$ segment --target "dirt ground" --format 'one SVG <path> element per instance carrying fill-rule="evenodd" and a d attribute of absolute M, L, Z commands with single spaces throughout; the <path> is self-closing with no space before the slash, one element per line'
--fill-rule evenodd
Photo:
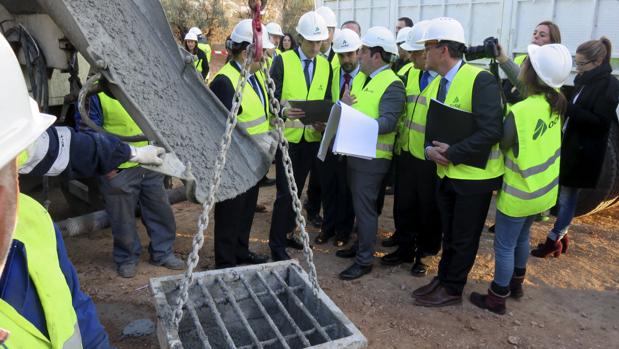
<path fill-rule="evenodd" d="M 619 347 L 619 208 L 577 219 L 570 232 L 573 241 L 567 255 L 549 259 L 531 258 L 525 285 L 525 296 L 521 301 L 508 300 L 508 315 L 500 316 L 475 308 L 467 299 L 471 291 L 485 291 L 492 277 L 494 268 L 492 244 L 493 235 L 484 230 L 477 260 L 466 287 L 463 305 L 437 309 L 415 307 L 410 294 L 414 289 L 427 283 L 436 272 L 438 257 L 434 257 L 428 277 L 416 278 L 410 275 L 410 264 L 387 268 L 376 261 L 372 273 L 352 282 L 339 281 L 337 274 L 351 262 L 335 257 L 336 248 L 329 244 L 314 247 L 316 265 L 322 288 L 368 339 L 370 348 L 604 348 Z M 95 301 L 102 321 L 111 337 L 112 343 L 120 348 L 159 348 L 156 335 L 137 338 L 121 338 L 122 329 L 133 320 L 147 318 L 157 321 L 151 292 L 148 286 L 149 278 L 174 274 L 168 270 L 148 264 L 148 241 L 144 228 L 137 220 L 144 250 L 136 278 L 124 279 L 117 277 L 111 255 L 112 242 L 110 229 L 65 239 L 69 254 L 77 269 L 83 288 Z M 184 258 L 189 254 L 200 206 L 184 202 L 173 206 L 177 221 L 177 237 L 174 251 Z M 256 213 L 251 239 L 251 249 L 266 255 L 269 251 L 267 242 L 275 187 L 261 188 L 259 202 L 268 208 L 267 213 Z M 384 214 L 380 217 L 379 240 L 393 232 L 392 205 L 394 196 L 386 196 Z M 211 224 L 201 256 L 200 271 L 214 267 Z M 551 222 L 535 223 L 532 233 L 532 244 L 540 241 L 551 226 Z M 393 250 L 377 246 L 377 257 Z M 495 212 L 492 208 L 485 226 L 493 224 Z M 292 251 L 293 258 L 302 259 L 300 251 Z M 318 229 L 309 228 L 312 240 Z"/>

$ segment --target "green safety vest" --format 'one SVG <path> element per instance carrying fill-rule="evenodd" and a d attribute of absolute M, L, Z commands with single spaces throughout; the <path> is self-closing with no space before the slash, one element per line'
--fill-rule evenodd
<path fill-rule="evenodd" d="M 342 65 L 340 64 L 339 60 L 339 57 L 337 53 L 334 53 L 334 55 L 331 61 L 330 60 L 330 64 L 333 69 L 338 68 Z"/>
<path fill-rule="evenodd" d="M 429 83 L 423 91 L 420 91 L 419 81 L 423 71 L 413 67 L 408 72 L 406 91 L 407 97 L 407 104 L 406 113 L 399 126 L 398 143 L 395 152 L 399 154 L 401 150 L 409 152 L 418 159 L 425 160 L 425 136 L 426 120 L 430 99 L 436 97 L 438 90 L 438 84 Z"/>
<path fill-rule="evenodd" d="M 447 176 L 447 178 L 469 180 L 480 180 L 496 178 L 503 174 L 503 157 L 498 143 L 492 146 L 487 164 L 485 169 L 481 169 L 463 164 L 456 165 L 451 163 L 447 166 L 437 164 L 437 173 L 440 178 Z M 452 81 L 444 102 L 447 105 L 468 112 L 472 112 L 472 99 L 474 83 L 477 75 L 483 71 L 482 69 L 465 63 L 459 70 Z M 436 92 L 432 98 L 436 98 L 441 78 L 437 77 L 431 83 L 437 85 Z"/>
<path fill-rule="evenodd" d="M 364 74 L 360 71 L 353 80 L 351 95 L 352 93 L 356 98 L 356 103 L 351 106 L 361 112 L 374 119 L 378 119 L 380 116 L 379 107 L 381 99 L 387 88 L 394 82 L 402 83 L 399 78 L 391 69 L 387 68 L 380 72 L 368 82 L 368 84 L 364 87 L 366 79 Z M 388 159 L 392 159 L 396 132 L 395 131 L 384 134 L 379 134 L 376 147 L 376 158 Z"/>
<path fill-rule="evenodd" d="M 206 43 L 198 43 L 198 48 L 202 50 L 205 54 L 207 58 L 207 62 L 210 63 L 212 58 L 212 49 L 210 45 Z"/>
<path fill-rule="evenodd" d="M 284 75 L 281 100 L 324 100 L 327 92 L 330 70 L 329 62 L 323 57 L 319 55 L 315 57 L 314 75 L 309 90 L 307 88 L 304 76 L 303 67 L 304 66 L 295 50 L 289 50 L 281 54 L 284 68 Z M 319 142 L 321 139 L 321 133 L 317 131 L 311 126 L 304 126 L 302 122 L 298 120 L 288 119 L 285 123 L 284 135 L 290 143 L 300 143 L 302 136 L 308 142 Z"/>
<path fill-rule="evenodd" d="M 143 133 L 140 128 L 130 116 L 119 101 L 108 96 L 101 91 L 98 95 L 103 113 L 103 129 L 113 134 L 124 136 L 135 136 Z M 125 162 L 117 168 L 124 169 L 138 166 L 138 163 L 130 162 Z M 148 145 L 148 141 L 128 143 L 136 147 L 142 147 Z"/>
<path fill-rule="evenodd" d="M 282 53 L 282 52 L 279 48 L 275 48 L 275 51 L 277 55 L 281 55 Z"/>
<path fill-rule="evenodd" d="M 337 66 L 339 67 L 334 67 L 332 71 L 332 78 L 331 93 L 333 102 L 335 103 L 340 100 L 340 92 L 341 66 Z M 366 77 L 364 73 L 358 72 L 358 74 L 354 77 L 361 75 L 363 75 L 359 78 L 362 79 L 364 84 Z M 350 84 L 349 88 L 352 89 L 352 83 L 354 80 L 350 82 Z"/>
<path fill-rule="evenodd" d="M 561 124 L 559 115 L 551 112 L 551 107 L 543 95 L 533 95 L 512 106 L 511 111 L 514 117 L 517 131 L 519 154 L 516 158 L 511 148 L 505 154 L 505 169 L 502 188 L 498 193 L 497 202 L 497 209 L 509 216 L 516 217 L 526 217 L 542 212 L 554 206 L 557 200 L 559 180 L 561 137 Z"/>
<path fill-rule="evenodd" d="M 265 110 L 260 97 L 248 81 L 245 85 L 242 93 L 243 97 L 241 102 L 242 112 L 237 115 L 237 125 L 245 134 L 252 135 L 262 134 L 268 132 L 269 128 L 269 124 Z M 240 72 L 232 65 L 232 61 L 226 64 L 220 69 L 215 78 L 220 75 L 225 76 L 231 83 L 234 89 L 236 90 L 240 76 Z M 256 74 L 256 79 L 259 84 L 266 102 L 268 103 L 268 97 L 263 78 L 261 74 Z"/>
<path fill-rule="evenodd" d="M 527 54 L 521 54 L 523 55 L 516 56 L 513 61 L 518 65 L 521 66 L 524 61 L 528 56 Z"/>
<path fill-rule="evenodd" d="M 404 76 L 408 73 L 411 68 L 413 68 L 413 64 L 411 61 L 400 68 L 397 73 L 398 76 Z"/>
<path fill-rule="evenodd" d="M 19 194 L 19 206 L 16 226 L 13 238 L 23 243 L 26 251 L 28 272 L 37 292 L 45 317 L 49 338 L 40 332 L 36 327 L 20 314 L 8 303 L 0 298 L 0 327 L 10 332 L 8 340 L 4 343 L 7 348 L 26 348 L 30 349 L 45 348 L 82 348 L 82 341 L 76 314 L 72 304 L 72 295 L 59 263 L 57 251 L 56 235 L 52 220 L 47 211 L 35 200 L 23 194 Z"/>

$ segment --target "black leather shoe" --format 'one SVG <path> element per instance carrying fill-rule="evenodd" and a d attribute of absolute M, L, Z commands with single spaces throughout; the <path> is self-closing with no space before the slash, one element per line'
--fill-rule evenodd
<path fill-rule="evenodd" d="M 356 248 L 350 247 L 351 248 L 343 249 L 336 251 L 336 256 L 342 258 L 352 258 L 356 256 L 357 250 Z"/>
<path fill-rule="evenodd" d="M 434 290 L 433 292 L 423 295 L 416 297 L 414 304 L 418 306 L 431 307 L 441 307 L 459 304 L 462 302 L 462 295 L 453 295 L 449 293 L 445 287 L 439 284 Z"/>
<path fill-rule="evenodd" d="M 295 240 L 296 239 L 291 238 L 287 238 L 286 241 L 286 247 L 292 248 L 298 250 L 303 250 L 303 244 L 300 243 Z"/>
<path fill-rule="evenodd" d="M 361 277 L 366 274 L 370 273 L 372 269 L 372 265 L 364 266 L 361 265 L 356 263 L 353 263 L 350 267 L 343 271 L 339 274 L 340 279 L 345 280 L 353 280 Z"/>
<path fill-rule="evenodd" d="M 279 261 L 290 260 L 291 258 L 285 250 L 279 250 L 277 251 L 272 251 L 271 254 L 271 259 L 275 262 Z"/>
<path fill-rule="evenodd" d="M 383 247 L 394 247 L 398 245 L 398 243 L 394 235 L 391 236 L 383 240 L 382 243 L 381 243 Z"/>
<path fill-rule="evenodd" d="M 413 258 L 412 253 L 408 252 L 408 253 L 401 250 L 402 249 L 398 249 L 391 253 L 386 255 L 381 258 L 381 262 L 383 265 L 394 266 L 399 265 L 403 263 L 409 263 L 413 262 Z"/>
<path fill-rule="evenodd" d="M 420 277 L 425 276 L 427 273 L 427 265 L 418 259 L 417 260 L 414 264 L 411 269 L 411 273 L 413 276 Z"/>
<path fill-rule="evenodd" d="M 249 251 L 248 256 L 244 258 L 237 259 L 238 264 L 260 264 L 268 262 L 269 258 L 268 256 L 264 255 L 257 254 L 251 251 Z"/>
<path fill-rule="evenodd" d="M 262 187 L 272 186 L 275 185 L 276 181 L 277 180 L 269 178 L 265 175 L 261 180 L 259 183 L 259 186 Z"/>
<path fill-rule="evenodd" d="M 314 242 L 319 245 L 324 244 L 332 237 L 335 235 L 331 234 L 324 233 L 321 231 L 318 236 L 314 239 Z"/>
<path fill-rule="evenodd" d="M 424 286 L 420 287 L 413 291 L 412 296 L 413 297 L 417 297 L 425 295 L 433 292 L 440 284 L 438 277 L 434 277 L 429 284 L 428 284 Z"/>

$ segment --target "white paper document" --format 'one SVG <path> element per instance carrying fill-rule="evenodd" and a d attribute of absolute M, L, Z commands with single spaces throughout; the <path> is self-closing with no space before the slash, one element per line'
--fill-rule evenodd
<path fill-rule="evenodd" d="M 367 159 L 371 159 L 376 158 L 376 148 L 378 137 L 378 124 L 376 120 L 353 108 L 343 103 L 338 102 L 332 108 L 318 153 L 318 156 L 323 162 L 332 143 L 334 143 L 332 149 L 333 153 Z"/>

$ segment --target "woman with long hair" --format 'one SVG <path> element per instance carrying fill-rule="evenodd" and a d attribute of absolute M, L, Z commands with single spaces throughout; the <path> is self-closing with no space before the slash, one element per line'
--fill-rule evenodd
<path fill-rule="evenodd" d="M 569 241 L 567 231 L 575 214 L 580 188 L 595 188 L 600 176 L 607 146 L 608 134 L 612 122 L 617 122 L 616 108 L 618 104 L 619 86 L 617 79 L 613 76 L 610 61 L 612 45 L 605 36 L 597 40 L 590 40 L 580 45 L 576 50 L 575 61 L 577 75 L 574 81 L 574 92 L 567 109 L 561 153 L 561 164 L 560 189 L 557 218 L 545 241 L 530 253 L 536 257 L 558 256 L 567 252 Z"/>
<path fill-rule="evenodd" d="M 519 79 L 526 88 L 526 98 L 512 106 L 504 122 L 504 134 L 500 145 L 505 157 L 505 170 L 502 186 L 497 195 L 496 229 L 494 242 L 495 260 L 495 275 L 486 295 L 474 292 L 470 296 L 472 304 L 499 314 L 504 314 L 506 310 L 506 300 L 510 295 L 515 298 L 523 297 L 522 284 L 524 280 L 529 252 L 529 239 L 530 229 L 536 215 L 554 206 L 559 192 L 559 179 L 561 140 L 561 118 L 567 107 L 567 100 L 558 90 L 569 76 L 572 64 L 571 56 L 567 48 L 560 44 L 549 44 L 544 46 L 528 45 L 528 56 L 523 62 Z"/>
<path fill-rule="evenodd" d="M 296 47 L 296 43 L 293 37 L 290 33 L 285 33 L 284 36 L 280 42 L 279 47 L 279 51 L 283 52 L 297 48 Z"/>
<path fill-rule="evenodd" d="M 196 34 L 188 31 L 184 38 L 184 48 L 195 57 L 194 62 L 197 71 L 201 74 L 205 80 L 209 72 L 209 65 L 207 57 L 205 52 L 198 47 L 198 38 Z"/>

